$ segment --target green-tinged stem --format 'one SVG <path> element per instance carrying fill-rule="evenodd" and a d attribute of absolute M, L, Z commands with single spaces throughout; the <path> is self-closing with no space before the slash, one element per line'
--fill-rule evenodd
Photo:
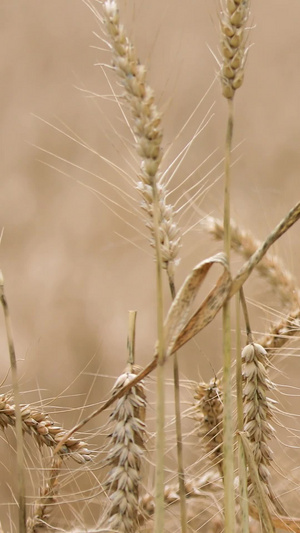
<path fill-rule="evenodd" d="M 224 459 L 224 495 L 225 517 L 225 533 L 234 533 L 235 529 L 235 505 L 234 482 L 234 466 L 233 443 L 232 411 L 231 384 L 231 332 L 230 303 L 228 299 L 223 306 L 223 379 L 224 401 L 224 441 L 223 445 Z M 224 251 L 230 265 L 230 173 L 231 153 L 233 126 L 233 104 L 232 99 L 228 99 L 228 117 L 225 150 L 225 179 L 224 202 Z"/>
<path fill-rule="evenodd" d="M 24 467 L 23 431 L 22 430 L 22 417 L 20 405 L 20 396 L 17 372 L 17 367 L 14 343 L 11 323 L 8 304 L 4 292 L 4 283 L 2 274 L 0 270 L 0 296 L 4 314 L 8 346 L 9 350 L 11 370 L 15 406 L 16 422 L 16 439 L 18 479 L 18 493 L 19 533 L 26 533 L 26 513 L 25 490 Z"/>
<path fill-rule="evenodd" d="M 153 209 L 154 231 L 156 258 L 156 277 L 157 299 L 157 325 L 158 347 L 157 384 L 157 393 L 156 434 L 156 468 L 155 491 L 155 506 L 154 533 L 162 533 L 164 530 L 164 453 L 165 441 L 164 437 L 165 413 L 164 369 L 165 357 L 164 345 L 163 296 L 162 271 L 162 263 L 159 234 L 159 208 L 155 178 L 152 185 L 153 195 Z"/>
<path fill-rule="evenodd" d="M 187 533 L 187 520 L 186 499 L 185 478 L 183 460 L 182 426 L 181 425 L 180 396 L 179 366 L 177 352 L 174 353 L 173 367 L 174 389 L 175 414 L 176 428 L 177 456 L 178 479 L 179 487 L 180 508 L 181 524 L 181 529 L 182 533 Z M 169 286 L 172 298 L 174 301 L 176 294 L 175 283 L 173 278 L 168 271 Z"/>
<path fill-rule="evenodd" d="M 241 346 L 241 337 L 240 330 L 241 332 L 240 317 L 240 297 L 238 293 L 236 296 L 236 383 L 237 405 L 237 425 L 239 432 L 243 431 L 243 427 L 244 423 L 243 418 L 243 408 L 242 385 L 242 369 Z M 238 438 L 238 460 L 239 482 L 240 509 L 241 511 L 241 533 L 249 533 L 249 514 L 247 488 L 247 470 L 245 452 L 241 440 Z"/>

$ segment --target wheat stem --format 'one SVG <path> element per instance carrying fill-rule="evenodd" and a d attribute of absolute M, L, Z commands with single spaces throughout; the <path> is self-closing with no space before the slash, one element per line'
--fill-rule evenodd
<path fill-rule="evenodd" d="M 234 533 L 235 529 L 235 507 L 234 503 L 235 499 L 234 490 L 234 467 L 233 444 L 232 408 L 231 385 L 231 330 L 230 307 L 230 302 L 228 299 L 223 306 L 223 379 L 224 401 L 224 440 L 223 444 L 224 462 L 224 494 L 225 516 L 225 533 Z M 226 137 L 225 150 L 225 179 L 224 202 L 224 251 L 227 258 L 228 264 L 230 264 L 230 168 L 233 127 L 233 104 L 232 99 L 228 99 L 228 116 Z"/>
<path fill-rule="evenodd" d="M 24 443 L 22 427 L 22 417 L 20 401 L 20 395 L 17 370 L 17 366 L 15 350 L 10 316 L 8 304 L 4 292 L 4 282 L 2 273 L 0 270 L 0 295 L 1 303 L 3 308 L 7 338 L 9 352 L 12 377 L 12 381 L 15 401 L 15 420 L 17 443 L 17 464 L 18 486 L 18 505 L 19 527 L 19 533 L 26 533 L 26 508 L 24 466 Z"/>
<path fill-rule="evenodd" d="M 187 515 L 186 502 L 185 479 L 183 457 L 183 451 L 182 428 L 181 421 L 180 398 L 180 389 L 179 366 L 177 351 L 174 353 L 173 368 L 174 390 L 175 418 L 176 435 L 177 457 L 177 464 L 179 488 L 180 506 L 181 528 L 182 533 L 187 533 Z M 174 301 L 176 293 L 174 278 L 169 269 L 167 269 L 167 273 L 172 300 Z"/>

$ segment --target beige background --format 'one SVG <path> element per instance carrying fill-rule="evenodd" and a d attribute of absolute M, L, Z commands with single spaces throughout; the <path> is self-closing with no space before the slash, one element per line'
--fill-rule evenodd
<path fill-rule="evenodd" d="M 39 398 L 38 389 L 43 398 L 61 396 L 54 405 L 81 406 L 88 391 L 93 389 L 87 402 L 100 401 L 112 386 L 112 380 L 99 375 L 117 376 L 123 369 L 126 357 L 127 314 L 129 309 L 137 309 L 137 363 L 143 365 L 150 360 L 156 336 L 154 265 L 141 218 L 133 216 L 105 199 L 104 203 L 87 189 L 86 185 L 133 211 L 134 204 L 101 180 L 105 179 L 137 199 L 134 189 L 95 153 L 107 158 L 134 178 L 137 163 L 134 159 L 133 140 L 115 103 L 106 98 L 112 91 L 100 67 L 93 63 L 110 63 L 110 53 L 95 49 L 106 47 L 91 32 L 101 33 L 94 16 L 81 0 L 2 0 L 0 7 L 1 84 L 0 89 L 1 121 L 0 224 L 4 229 L 0 251 L 0 262 L 12 316 L 17 354 L 20 360 L 21 386 L 25 392 L 24 401 Z M 248 40 L 249 49 L 244 84 L 236 95 L 235 108 L 236 113 L 234 138 L 236 163 L 233 170 L 232 214 L 235 220 L 262 239 L 299 199 L 300 77 L 299 1 L 266 0 L 252 1 Z M 191 178 L 190 185 L 194 185 L 222 159 L 225 130 L 226 105 L 217 80 L 184 131 L 179 135 L 181 129 L 211 84 L 218 69 L 213 53 L 218 57 L 218 3 L 213 1 L 176 0 L 121 2 L 121 14 L 128 32 L 149 72 L 149 80 L 163 115 L 166 155 L 163 168 L 167 167 L 190 139 L 207 112 L 214 115 L 203 133 L 198 136 L 172 182 L 173 189 L 210 154 L 216 151 Z M 204 212 L 222 216 L 222 184 L 219 180 L 196 205 L 192 205 L 181 221 L 185 230 L 196 225 L 184 239 L 177 276 L 178 287 L 194 264 L 222 247 L 210 241 L 196 223 Z M 210 379 L 221 366 L 220 318 L 199 337 L 197 343 L 183 350 L 181 370 L 189 378 Z M 275 247 L 293 274 L 299 279 L 299 226 L 295 226 Z M 284 311 L 265 283 L 256 279 L 248 284 L 251 299 L 276 308 L 275 316 Z M 263 309 L 250 305 L 253 330 L 263 331 L 271 317 Z M 4 327 L 1 323 L 1 379 L 5 378 L 9 366 Z M 280 362 L 291 383 L 299 386 L 295 357 L 292 363 Z M 55 415 L 67 426 L 76 421 L 79 414 Z M 209 176 L 207 184 L 212 184 L 223 171 L 220 164 Z M 110 76 L 114 91 L 121 93 L 114 76 Z M 77 88 L 102 96 L 91 97 Z M 233 270 L 240 262 L 233 257 Z M 78 144 L 67 135 L 81 139 Z M 171 199 L 181 197 L 180 189 Z M 91 147 L 94 153 L 84 148 L 83 143 Z M 4 390 L 11 389 L 8 379 Z M 166 308 L 170 302 L 166 291 Z M 112 214 L 108 204 L 118 213 Z"/>

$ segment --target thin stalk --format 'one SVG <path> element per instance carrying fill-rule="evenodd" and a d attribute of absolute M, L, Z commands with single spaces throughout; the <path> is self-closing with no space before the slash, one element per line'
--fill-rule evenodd
<path fill-rule="evenodd" d="M 1 270 L 0 272 L 0 297 L 4 313 L 5 323 L 10 360 L 15 407 L 16 423 L 16 433 L 17 465 L 18 487 L 18 501 L 19 533 L 26 533 L 26 511 L 25 490 L 24 467 L 24 447 L 22 427 L 22 415 L 20 405 L 20 396 L 17 371 L 17 366 L 13 335 L 8 304 L 4 292 L 4 282 Z"/>
<path fill-rule="evenodd" d="M 152 183 L 153 197 L 153 210 L 154 234 L 156 258 L 156 280 L 157 302 L 157 326 L 158 348 L 157 381 L 157 393 L 156 436 L 156 466 L 155 489 L 155 506 L 154 529 L 154 533 L 162 533 L 164 530 L 164 453 L 165 441 L 164 437 L 165 415 L 165 393 L 164 389 L 165 385 L 164 374 L 165 352 L 164 347 L 164 328 L 163 305 L 162 261 L 159 234 L 159 208 L 156 183 L 155 178 Z"/>
<path fill-rule="evenodd" d="M 264 533 L 275 533 L 275 529 L 272 520 L 268 507 L 266 495 L 259 477 L 258 471 L 251 446 L 244 432 L 237 432 L 243 445 L 251 477 L 253 483 L 258 510 Z"/>
<path fill-rule="evenodd" d="M 237 405 L 237 427 L 239 432 L 243 431 L 244 422 L 243 417 L 242 375 L 241 341 L 240 307 L 240 294 L 238 293 L 235 298 L 236 302 L 236 383 Z M 238 439 L 238 459 L 239 481 L 240 511 L 241 509 L 241 533 L 249 533 L 249 513 L 247 487 L 247 467 L 245 454 L 241 439 Z"/>
<path fill-rule="evenodd" d="M 224 496 L 225 518 L 225 533 L 234 533 L 235 529 L 235 505 L 234 482 L 234 466 L 233 443 L 232 411 L 231 384 L 231 330 L 230 307 L 230 302 L 228 299 L 223 306 L 223 379 L 224 401 L 224 441 L 223 445 L 224 461 Z M 233 127 L 233 102 L 231 98 L 228 101 L 228 116 L 226 137 L 225 150 L 225 179 L 224 202 L 224 251 L 230 265 L 230 168 Z"/>
<path fill-rule="evenodd" d="M 239 290 L 240 301 L 242 306 L 245 323 L 246 329 L 247 339 L 247 343 L 249 344 L 253 342 L 253 337 L 250 325 L 250 323 L 248 311 L 245 297 L 243 288 L 241 287 L 240 292 Z"/>
<path fill-rule="evenodd" d="M 130 372 L 132 372 L 134 364 L 135 364 L 135 344 L 136 322 L 136 318 L 137 312 L 135 311 L 129 311 L 128 326 L 127 348 L 128 352 L 128 364 L 130 367 Z"/>
<path fill-rule="evenodd" d="M 181 527 L 182 533 L 187 533 L 187 519 L 186 498 L 185 479 L 183 459 L 183 453 L 182 430 L 181 422 L 180 399 L 180 391 L 179 368 L 178 357 L 177 352 L 174 353 L 173 368 L 174 390 L 175 414 L 176 435 L 177 451 L 177 466 L 178 472 L 179 494 L 180 507 Z M 176 290 L 173 276 L 167 271 L 168 275 L 169 285 L 172 298 L 174 301 L 176 294 Z"/>

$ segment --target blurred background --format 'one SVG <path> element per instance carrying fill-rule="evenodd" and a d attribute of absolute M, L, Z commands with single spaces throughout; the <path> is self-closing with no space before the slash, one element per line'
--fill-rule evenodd
<path fill-rule="evenodd" d="M 81 413 L 69 409 L 103 400 L 125 365 L 128 309 L 137 309 L 136 363 L 143 366 L 151 359 L 156 338 L 155 272 L 152 250 L 148 244 L 142 216 L 137 217 L 134 210 L 139 199 L 132 184 L 138 168 L 132 134 L 111 94 L 122 94 L 118 81 L 104 64 L 110 65 L 111 58 L 106 45 L 96 36 L 102 33 L 95 17 L 82 0 L 2 0 L 0 5 L 1 95 L 0 226 L 3 230 L 0 261 L 12 320 L 24 401 L 55 398 L 51 405 L 61 405 L 68 413 L 54 413 L 66 427 L 75 423 Z M 171 203 L 181 208 L 177 221 L 184 233 L 176 279 L 178 288 L 194 265 L 222 248 L 201 230 L 199 222 L 206 213 L 222 218 L 223 198 L 221 174 L 227 106 L 216 77 L 219 55 L 218 2 L 203 1 L 152 0 L 120 0 L 121 18 L 142 62 L 146 65 L 158 106 L 163 118 L 165 156 L 162 169 L 167 170 L 194 135 L 201 123 L 208 124 L 195 139 L 178 169 L 175 163 L 167 172 L 168 179 L 176 168 L 169 186 Z M 299 199 L 300 77 L 299 1 L 290 0 L 288 10 L 284 1 L 252 2 L 247 43 L 249 48 L 244 84 L 235 97 L 234 158 L 232 189 L 232 216 L 240 226 L 251 230 L 257 238 L 263 239 Z M 189 379 L 209 380 L 221 368 L 221 322 L 219 316 L 192 345 L 182 349 L 181 374 Z M 267 283 L 256 276 L 246 285 L 253 331 L 265 331 L 270 321 L 285 311 Z M 273 247 L 294 276 L 299 279 L 299 229 L 297 225 Z M 0 356 L 4 391 L 10 390 L 10 377 L 5 381 L 9 365 L 4 323 L 1 319 Z M 290 383 L 297 386 L 297 357 L 282 365 Z M 191 196 L 203 186 L 206 192 L 192 203 Z M 233 272 L 242 261 L 233 255 Z M 260 301 L 272 310 L 270 314 L 259 306 Z M 190 175 L 185 191 L 179 185 Z M 204 295 L 213 281 L 213 275 L 204 288 Z M 166 310 L 170 302 L 166 286 Z M 9 492 L 3 480 L 3 490 Z"/>

